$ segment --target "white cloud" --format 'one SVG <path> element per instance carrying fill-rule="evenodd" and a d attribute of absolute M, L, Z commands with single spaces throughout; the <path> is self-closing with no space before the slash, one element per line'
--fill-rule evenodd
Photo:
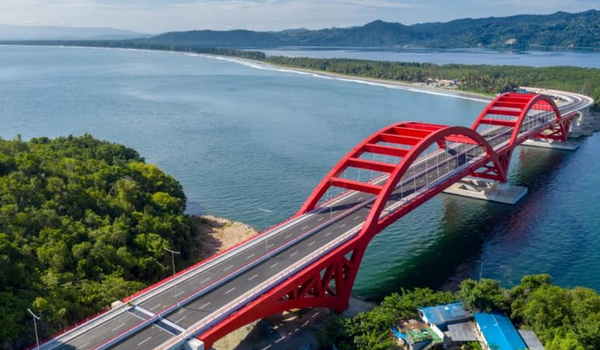
<path fill-rule="evenodd" d="M 260 30 L 275 30 L 291 28 L 317 28 L 359 25 L 378 19 L 407 23 L 450 20 L 455 18 L 470 17 L 501 16 L 526 12 L 535 13 L 547 13 L 560 10 L 577 11 L 600 6 L 600 0 L 499 0 L 491 2 L 486 0 L 333 0 L 327 1 L 305 0 L 100 0 L 0 0 L 0 24 L 26 24 L 98 27 L 111 27 L 155 33 L 165 31 L 208 28 L 222 30 L 234 28 L 246 28 Z"/>

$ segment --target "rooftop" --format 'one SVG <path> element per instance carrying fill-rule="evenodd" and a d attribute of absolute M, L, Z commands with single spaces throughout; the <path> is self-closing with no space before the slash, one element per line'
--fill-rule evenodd
<path fill-rule="evenodd" d="M 502 313 L 496 312 L 490 313 L 475 313 L 474 315 L 475 319 L 479 326 L 487 343 L 490 348 L 498 350 L 525 350 L 527 347 L 519 334 L 508 317 Z"/>
<path fill-rule="evenodd" d="M 420 312 L 429 323 L 434 324 L 439 327 L 443 327 L 449 324 L 463 321 L 467 321 L 471 317 L 470 313 L 465 310 L 461 302 L 456 303 L 429 307 L 419 309 Z"/>

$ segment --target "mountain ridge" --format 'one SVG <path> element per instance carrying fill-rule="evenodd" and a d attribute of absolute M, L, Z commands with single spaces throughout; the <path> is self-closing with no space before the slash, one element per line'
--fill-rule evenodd
<path fill-rule="evenodd" d="M 507 17 L 468 18 L 458 19 L 447 22 L 435 22 L 406 25 L 401 23 L 376 20 L 362 26 L 343 28 L 330 28 L 315 30 L 298 29 L 264 32 L 241 29 L 228 31 L 200 30 L 166 33 L 143 40 L 156 43 L 222 47 L 258 47 L 303 46 L 378 47 L 401 47 L 406 46 L 452 48 L 476 47 L 525 49 L 536 48 L 576 48 L 600 50 L 600 10 L 589 10 L 581 13 L 558 12 L 548 15 L 519 15 Z"/>

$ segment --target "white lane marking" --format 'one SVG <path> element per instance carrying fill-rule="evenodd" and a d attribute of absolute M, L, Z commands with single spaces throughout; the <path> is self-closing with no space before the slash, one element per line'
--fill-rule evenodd
<path fill-rule="evenodd" d="M 358 200 L 363 200 L 364 197 L 360 196 L 362 197 L 358 197 Z"/>
<path fill-rule="evenodd" d="M 206 278 L 200 282 L 201 284 L 208 281 L 209 279 L 210 281 L 210 277 Z"/>
<path fill-rule="evenodd" d="M 326 237 L 332 234 L 332 231 L 331 231 L 327 233 L 326 232 L 325 237 Z"/>
<path fill-rule="evenodd" d="M 89 344 L 91 343 L 89 341 L 87 342 L 86 343 L 81 345 L 80 347 L 82 347 L 82 348 L 88 345 Z"/>
<path fill-rule="evenodd" d="M 177 324 L 186 318 L 187 318 L 187 316 L 183 316 L 183 317 L 179 319 L 176 321 L 174 322 Z"/>
<path fill-rule="evenodd" d="M 353 218 L 355 219 L 352 220 L 357 220 L 361 217 L 359 215 Z"/>
<path fill-rule="evenodd" d="M 259 276 L 256 274 L 254 275 L 247 280 L 250 281 Z"/>
<path fill-rule="evenodd" d="M 289 256 L 291 257 L 295 256 L 298 252 L 299 251 L 296 251 Z"/>
<path fill-rule="evenodd" d="M 228 294 L 232 292 L 237 288 L 235 287 L 232 288 L 226 292 L 224 293 L 227 294 Z"/>
<path fill-rule="evenodd" d="M 274 343 L 278 343 L 279 342 L 286 338 L 286 336 L 282 336 L 282 337 L 275 341 Z"/>
<path fill-rule="evenodd" d="M 184 293 L 185 293 L 185 291 L 181 291 L 181 292 L 175 295 L 174 294 L 174 298 L 176 298 Z"/>
<path fill-rule="evenodd" d="M 347 225 L 345 224 L 342 224 L 342 225 L 338 227 L 343 228 Z"/>
<path fill-rule="evenodd" d="M 255 253 L 253 253 L 246 258 L 247 260 L 255 256 Z"/>
<path fill-rule="evenodd" d="M 137 344 L 138 347 L 150 340 L 152 337 L 148 337 L 148 338 L 141 342 Z"/>
<path fill-rule="evenodd" d="M 224 269 L 224 271 L 227 271 L 231 269 L 232 267 L 233 269 L 233 265 L 230 266 Z"/>
<path fill-rule="evenodd" d="M 317 222 L 319 222 L 323 220 L 325 218 L 321 217 L 318 219 L 317 218 Z"/>
<path fill-rule="evenodd" d="M 315 244 L 316 242 L 317 241 L 312 241 L 311 244 L 310 242 L 308 246 L 311 246 Z"/>
<path fill-rule="evenodd" d="M 156 305 L 149 310 L 152 311 L 156 309 L 157 308 L 163 304 L 158 304 Z"/>
<path fill-rule="evenodd" d="M 277 266 L 278 264 L 279 266 L 279 262 L 274 263 L 276 264 L 271 265 L 271 268 L 273 268 Z"/>
<path fill-rule="evenodd" d="M 198 310 L 200 310 L 204 308 L 210 304 L 212 302 L 207 302 L 207 303 L 198 308 Z"/>
<path fill-rule="evenodd" d="M 260 350 L 266 350 L 272 347 L 272 345 L 269 345 L 265 347 Z"/>
<path fill-rule="evenodd" d="M 293 234 L 288 234 L 288 235 L 284 237 L 286 239 L 291 237 L 292 235 Z"/>
<path fill-rule="evenodd" d="M 272 243 L 270 244 L 268 244 L 267 247 L 268 248 L 272 247 L 274 244 Z"/>
<path fill-rule="evenodd" d="M 306 230 L 304 229 L 308 228 L 308 225 L 305 226 L 301 228 L 303 229 L 301 230 Z"/>

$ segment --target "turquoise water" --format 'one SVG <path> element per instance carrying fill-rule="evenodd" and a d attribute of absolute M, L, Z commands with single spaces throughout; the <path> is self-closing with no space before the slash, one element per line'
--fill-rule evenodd
<path fill-rule="evenodd" d="M 169 53 L 69 48 L 17 47 L 0 46 L 0 137 L 12 138 L 19 134 L 25 138 L 87 133 L 135 148 L 150 162 L 156 163 L 184 184 L 190 213 L 208 213 L 242 221 L 259 228 L 264 226 L 265 218 L 258 207 L 274 211 L 266 219 L 268 226 L 291 216 L 326 172 L 349 150 L 371 133 L 386 125 L 407 119 L 446 124 L 470 125 L 485 105 L 481 102 L 255 68 L 228 61 Z M 375 299 L 403 287 L 425 286 L 451 288 L 462 278 L 479 276 L 483 261 L 483 275 L 511 285 L 526 274 L 549 272 L 558 284 L 566 286 L 583 285 L 600 290 L 600 205 L 598 194 L 600 137 L 590 137 L 573 153 L 526 148 L 516 152 L 510 181 L 529 187 L 530 192 L 519 205 L 512 207 L 445 195 L 438 196 L 376 237 L 368 249 L 354 290 L 355 294 Z"/>
<path fill-rule="evenodd" d="M 424 62 L 440 64 L 478 64 L 501 65 L 512 65 L 542 67 L 551 66 L 573 66 L 593 68 L 600 68 L 600 52 L 588 51 L 500 51 L 481 49 L 458 49 L 402 48 L 385 49 L 371 48 L 346 48 L 324 47 L 288 47 L 284 48 L 260 50 L 270 55 L 280 55 L 298 57 L 329 58 L 344 58 L 389 61 L 414 62 Z"/>

